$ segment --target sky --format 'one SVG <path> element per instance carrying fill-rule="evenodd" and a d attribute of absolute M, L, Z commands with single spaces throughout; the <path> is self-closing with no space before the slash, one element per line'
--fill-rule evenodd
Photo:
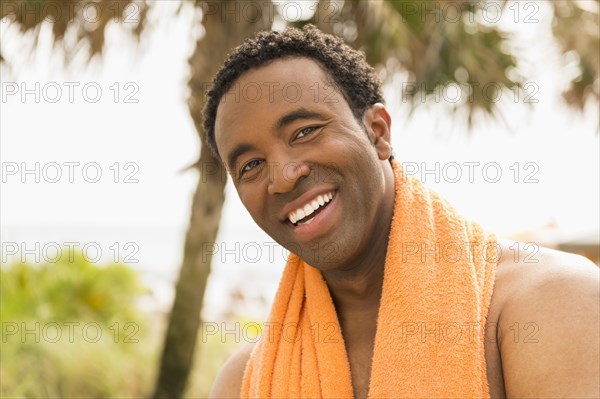
<path fill-rule="evenodd" d="M 12 68 L 3 67 L 0 118 L 0 153 L 2 165 L 1 213 L 2 263 L 24 256 L 29 261 L 55 259 L 57 244 L 84 250 L 93 261 L 122 260 L 138 270 L 153 294 L 145 304 L 150 308 L 168 309 L 179 267 L 198 172 L 185 169 L 198 158 L 200 144 L 187 108 L 187 61 L 197 36 L 199 16 L 185 11 L 177 18 L 153 18 L 153 26 L 139 47 L 115 25 L 108 29 L 105 58 L 86 67 L 79 58 L 65 68 L 61 56 L 51 51 L 48 26 L 44 26 L 36 52 L 26 55 L 32 40 L 20 37 L 4 20 L 0 26 L 3 53 L 12 63 Z M 541 4 L 534 23 L 514 22 L 515 15 L 502 15 L 501 26 L 516 36 L 522 62 L 520 71 L 528 76 L 530 105 L 504 92 L 505 122 L 485 120 L 470 130 L 450 115 L 444 102 L 420 105 L 409 118 L 407 101 L 401 101 L 402 74 L 384 89 L 392 117 L 392 142 L 396 157 L 426 184 L 451 201 L 461 213 L 502 236 L 555 223 L 565 238 L 597 232 L 599 221 L 599 171 L 598 104 L 589 104 L 583 114 L 567 108 L 560 97 L 564 76 L 574 73 L 549 38 L 549 16 Z M 265 309 L 272 297 L 285 262 L 285 252 L 253 223 L 231 184 L 227 185 L 224 211 L 204 310 L 205 320 L 219 316 L 231 305 L 231 293 L 240 288 L 251 301 L 247 312 Z M 163 4 L 162 13 L 173 9 Z M 447 90 L 447 99 L 457 94 Z"/>

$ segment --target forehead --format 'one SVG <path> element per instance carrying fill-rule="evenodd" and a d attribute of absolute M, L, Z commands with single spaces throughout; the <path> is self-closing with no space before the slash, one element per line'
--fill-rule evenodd
<path fill-rule="evenodd" d="M 316 61 L 305 57 L 291 57 L 273 61 L 268 64 L 246 72 L 232 84 L 232 86 L 222 98 L 218 107 L 217 114 L 236 109 L 236 105 L 243 103 L 267 103 L 276 104 L 284 102 L 293 103 L 312 97 L 313 99 L 318 100 L 315 96 L 319 90 L 334 84 L 330 77 Z"/>
<path fill-rule="evenodd" d="M 233 83 L 232 87 L 222 98 L 218 106 L 215 123 L 215 138 L 220 152 L 231 143 L 237 141 L 238 135 L 257 129 L 263 130 L 270 128 L 272 123 L 281 115 L 292 110 L 303 108 L 317 112 L 333 113 L 338 114 L 349 109 L 348 105 L 331 78 L 318 63 L 308 58 L 294 57 L 274 61 L 265 66 L 248 71 Z"/>

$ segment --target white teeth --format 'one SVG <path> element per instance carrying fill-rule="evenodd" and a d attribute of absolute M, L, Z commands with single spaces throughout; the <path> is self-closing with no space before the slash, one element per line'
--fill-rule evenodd
<path fill-rule="evenodd" d="M 325 204 L 330 202 L 333 197 L 333 192 L 328 192 L 330 193 L 320 195 L 302 208 L 296 210 L 291 212 L 288 217 L 291 223 L 296 224 L 300 220 L 307 216 L 311 215 L 313 213 L 318 209 Z M 308 224 L 313 220 L 311 219 L 306 222 L 301 222 L 298 224 Z"/>
<path fill-rule="evenodd" d="M 309 204 L 306 204 L 304 208 L 305 217 L 313 213 L 314 211 L 313 207 Z"/>

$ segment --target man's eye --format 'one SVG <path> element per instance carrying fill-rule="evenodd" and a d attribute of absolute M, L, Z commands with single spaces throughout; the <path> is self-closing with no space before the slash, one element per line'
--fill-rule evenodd
<path fill-rule="evenodd" d="M 318 128 L 314 126 L 310 127 L 308 127 L 301 129 L 298 133 L 295 138 L 297 139 L 308 135 Z"/>
<path fill-rule="evenodd" d="M 253 160 L 244 165 L 244 166 L 241 171 L 241 174 L 243 174 L 246 172 L 248 172 L 255 168 L 259 163 L 261 161 L 257 160 Z"/>

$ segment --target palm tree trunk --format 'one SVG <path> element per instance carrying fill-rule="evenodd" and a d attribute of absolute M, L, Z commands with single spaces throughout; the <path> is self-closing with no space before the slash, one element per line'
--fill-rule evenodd
<path fill-rule="evenodd" d="M 196 164 L 200 174 L 192 206 L 190 224 L 186 235 L 183 260 L 165 338 L 159 372 L 153 398 L 179 398 L 183 396 L 189 374 L 192 367 L 200 321 L 200 315 L 212 258 L 211 254 L 205 252 L 206 243 L 212 243 L 216 241 L 223 204 L 226 173 L 220 162 L 215 159 L 205 142 L 205 137 L 202 125 L 202 110 L 206 101 L 205 94 L 208 84 L 224 60 L 228 52 L 256 31 L 270 28 L 269 14 L 264 7 L 261 18 L 254 18 L 253 14 L 243 12 L 243 1 L 228 0 L 220 2 L 210 2 L 210 7 L 203 3 L 205 35 L 197 41 L 195 50 L 189 60 L 191 75 L 189 83 L 191 94 L 188 103 L 190 112 L 201 141 L 200 159 Z M 261 6 L 265 7 L 264 2 L 260 2 Z"/>

